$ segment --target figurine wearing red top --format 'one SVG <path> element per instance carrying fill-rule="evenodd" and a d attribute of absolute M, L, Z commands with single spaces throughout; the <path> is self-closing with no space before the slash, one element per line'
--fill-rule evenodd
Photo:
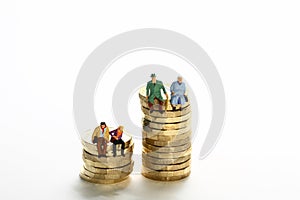
<path fill-rule="evenodd" d="M 116 154 L 116 146 L 117 144 L 121 144 L 121 155 L 125 157 L 124 151 L 125 147 L 125 143 L 122 139 L 123 131 L 124 127 L 123 126 L 119 126 L 118 128 L 114 130 L 109 132 L 109 133 L 111 136 L 111 141 L 113 144 L 113 155 L 115 158 Z"/>

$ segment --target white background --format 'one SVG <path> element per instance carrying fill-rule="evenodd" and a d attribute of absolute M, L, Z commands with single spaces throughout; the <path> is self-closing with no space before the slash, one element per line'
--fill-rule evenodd
<path fill-rule="evenodd" d="M 299 89 L 300 15 L 298 1 L 287 0 L 217 1 L 177 1 L 173 0 L 155 1 L 95 1 L 29 1 L 1 1 L 0 6 L 0 87 L 1 91 L 0 118 L 1 122 L 0 157 L 1 164 L 0 177 L 0 199 L 194 199 L 300 199 L 300 194 L 300 147 L 299 143 L 300 95 Z M 164 28 L 182 33 L 200 44 L 214 61 L 223 80 L 227 103 L 226 121 L 222 137 L 212 154 L 204 160 L 193 159 L 192 175 L 184 181 L 167 184 L 154 182 L 137 175 L 132 176 L 127 182 L 116 186 L 97 186 L 81 181 L 77 175 L 81 166 L 81 145 L 76 133 L 72 112 L 72 95 L 75 81 L 81 65 L 90 52 L 105 40 L 117 34 L 134 29 L 147 27 Z"/>

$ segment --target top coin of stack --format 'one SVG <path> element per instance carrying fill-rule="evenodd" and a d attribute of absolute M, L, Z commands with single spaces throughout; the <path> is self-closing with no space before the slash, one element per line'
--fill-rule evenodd
<path fill-rule="evenodd" d="M 107 184 L 120 182 L 128 178 L 133 169 L 134 162 L 132 161 L 132 157 L 134 145 L 133 140 L 132 142 L 132 137 L 125 133 L 124 132 L 122 138 L 125 143 L 124 157 L 121 154 L 121 145 L 116 146 L 117 152 L 116 156 L 113 156 L 113 145 L 110 141 L 107 145 L 107 150 L 105 156 L 99 158 L 98 154 L 97 145 L 91 143 L 93 131 L 87 131 L 81 141 L 83 146 L 83 153 L 82 157 L 84 164 L 80 173 L 80 177 L 84 180 L 89 182 L 96 183 Z"/>
<path fill-rule="evenodd" d="M 143 137 L 143 150 L 142 155 L 143 163 L 142 174 L 146 177 L 155 180 L 166 181 L 179 180 L 190 175 L 191 153 L 191 143 L 190 139 L 192 131 L 191 130 L 191 106 L 188 102 L 181 106 L 183 107 L 177 106 L 174 110 L 166 99 L 164 103 L 165 113 L 157 112 L 159 105 L 153 105 L 154 111 L 150 113 L 150 111 L 146 97 L 146 87 L 142 87 L 139 92 L 139 96 L 141 105 L 141 109 L 144 114 L 143 123 L 143 129 L 142 133 Z"/>

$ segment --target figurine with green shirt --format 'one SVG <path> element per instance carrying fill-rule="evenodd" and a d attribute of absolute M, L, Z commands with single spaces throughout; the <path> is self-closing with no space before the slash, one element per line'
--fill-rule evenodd
<path fill-rule="evenodd" d="M 155 110 L 153 108 L 154 100 L 157 100 L 159 104 L 159 112 L 162 114 L 164 112 L 163 108 L 164 100 L 161 94 L 161 90 L 163 91 L 167 98 L 168 100 L 168 95 L 162 81 L 156 79 L 156 74 L 151 74 L 151 81 L 148 82 L 146 88 L 146 98 L 148 102 L 148 105 L 150 109 L 150 113 L 151 113 Z"/>

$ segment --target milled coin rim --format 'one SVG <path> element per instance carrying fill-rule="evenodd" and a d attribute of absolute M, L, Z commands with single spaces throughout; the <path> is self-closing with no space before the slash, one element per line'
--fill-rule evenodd
<path fill-rule="evenodd" d="M 150 151 L 144 147 L 143 148 L 142 152 L 148 156 L 155 158 L 161 159 L 168 158 L 176 158 L 183 157 L 192 153 L 192 149 L 190 146 L 190 148 L 186 150 L 181 152 L 171 153 L 161 153 Z"/>
<path fill-rule="evenodd" d="M 148 121 L 157 123 L 170 124 L 182 122 L 189 120 L 191 117 L 192 116 L 191 113 L 189 113 L 183 116 L 168 118 L 156 117 L 148 115 L 144 115 L 144 119 L 148 120 Z"/>
<path fill-rule="evenodd" d="M 149 156 L 146 154 L 142 153 L 142 158 L 143 162 L 145 160 L 146 162 L 150 162 L 155 164 L 159 164 L 166 165 L 182 163 L 190 159 L 191 159 L 191 154 L 186 155 L 186 156 L 175 158 L 156 158 Z"/>
<path fill-rule="evenodd" d="M 160 135 L 150 133 L 150 135 L 148 132 L 142 131 L 142 138 L 144 139 L 148 138 L 147 139 L 159 141 L 168 142 L 176 141 L 185 139 L 189 137 L 190 139 L 192 135 L 192 131 L 191 130 L 189 131 L 181 134 L 173 135 L 164 135 L 158 134 Z"/>
<path fill-rule="evenodd" d="M 123 177 L 125 178 L 117 179 L 110 180 L 108 179 L 97 179 L 89 177 L 87 175 L 80 173 L 79 174 L 80 178 L 85 181 L 92 183 L 99 184 L 112 184 L 121 182 L 126 180 L 126 178 L 127 180 L 129 176 Z"/>
<path fill-rule="evenodd" d="M 143 162 L 143 166 L 152 170 L 157 170 L 155 171 L 159 170 L 166 171 L 171 171 L 183 169 L 191 165 L 191 159 L 188 160 L 182 163 L 166 165 L 157 164 L 145 161 L 144 159 Z"/>
<path fill-rule="evenodd" d="M 142 168 L 142 174 L 148 174 L 152 176 L 163 177 L 180 176 L 184 175 L 190 172 L 191 170 L 191 166 L 189 166 L 183 169 L 178 170 L 166 171 L 158 171 L 150 169 L 144 166 Z"/>
<path fill-rule="evenodd" d="M 191 138 L 189 137 L 186 138 L 181 140 L 175 141 L 162 141 L 152 140 L 148 138 L 143 139 L 146 143 L 151 145 L 164 147 L 165 146 L 172 146 L 174 147 L 183 145 L 191 141 Z"/>
<path fill-rule="evenodd" d="M 186 149 L 190 148 L 192 144 L 191 143 L 191 142 L 178 146 L 166 146 L 160 147 L 162 146 L 156 146 L 149 144 L 147 144 L 144 140 L 143 143 L 143 147 L 145 147 L 150 150 L 152 151 L 164 153 L 170 153 L 175 152 L 173 153 L 185 151 Z"/>
<path fill-rule="evenodd" d="M 173 109 L 170 102 L 168 104 L 167 109 L 165 109 L 165 105 L 166 99 L 164 99 L 164 102 L 162 106 L 163 106 L 164 110 L 169 111 L 180 111 L 180 109 L 181 105 L 177 105 L 175 106 L 175 110 L 173 110 Z M 149 106 L 147 101 L 140 98 L 140 104 L 144 107 L 148 109 L 149 109 Z M 152 105 L 154 106 L 154 110 L 158 111 L 159 109 L 159 105 L 157 104 Z M 183 109 L 187 107 L 190 106 L 190 103 L 184 103 L 186 104 L 182 106 L 182 110 Z"/>
<path fill-rule="evenodd" d="M 152 180 L 158 181 L 162 181 L 166 182 L 171 181 L 177 181 L 187 178 L 191 173 L 191 171 L 187 173 L 188 174 L 178 176 L 164 177 L 155 176 L 145 173 L 141 173 L 144 177 Z"/>
<path fill-rule="evenodd" d="M 83 145 L 83 149 L 90 154 L 96 156 L 98 156 L 97 146 L 96 148 L 96 145 L 94 149 L 87 148 L 84 146 Z M 133 152 L 134 148 L 134 143 L 132 143 L 131 146 L 128 147 L 124 149 L 124 153 L 127 154 L 125 153 L 129 153 Z M 112 150 L 107 150 L 106 156 L 109 157 L 113 157 L 113 153 Z M 116 154 L 119 155 L 121 155 L 121 151 L 120 149 L 122 148 L 117 148 Z"/>
<path fill-rule="evenodd" d="M 184 129 L 188 127 L 190 127 L 191 123 L 191 119 L 186 120 L 186 121 L 175 123 L 158 123 L 149 121 L 143 118 L 142 120 L 143 122 L 143 126 L 144 128 L 148 128 L 158 130 L 173 130 Z"/>
<path fill-rule="evenodd" d="M 131 163 L 132 154 L 128 155 L 128 157 L 121 157 L 123 156 L 118 157 L 114 157 L 111 159 L 107 160 L 100 158 L 102 160 L 95 161 L 90 159 L 93 157 L 88 157 L 84 154 L 82 155 L 82 159 L 84 163 L 85 164 L 93 167 L 100 168 L 114 168 L 121 167 L 127 165 Z"/>
<path fill-rule="evenodd" d="M 89 177 L 95 179 L 113 180 L 117 180 L 127 176 L 130 175 L 131 172 L 118 174 L 99 174 L 93 173 L 87 170 L 83 167 L 82 166 L 81 172 L 79 173 L 84 174 Z"/>
<path fill-rule="evenodd" d="M 166 118 L 171 118 L 183 116 L 188 114 L 191 113 L 191 107 L 190 105 L 186 107 L 181 110 L 171 111 L 167 110 L 162 114 L 158 112 L 154 112 L 150 113 L 150 109 L 141 105 L 141 109 L 144 114 L 145 115 L 149 115 L 153 117 Z"/>
<path fill-rule="evenodd" d="M 123 172 L 127 173 L 128 172 L 132 171 L 134 165 L 134 161 L 130 161 L 132 162 L 126 165 L 114 168 L 99 168 L 92 166 L 88 165 L 84 163 L 83 167 L 87 170 L 93 173 L 98 174 L 119 174 Z"/>
<path fill-rule="evenodd" d="M 168 130 L 154 129 L 150 128 L 146 126 L 144 126 L 142 131 L 146 132 L 150 134 L 161 135 L 172 135 L 170 136 L 174 135 L 186 133 L 186 132 L 191 131 L 191 127 L 189 126 L 186 127 L 181 129 Z"/>
<path fill-rule="evenodd" d="M 84 148 L 85 147 L 86 149 L 97 150 L 97 145 L 95 144 L 90 143 L 84 140 L 81 140 L 81 142 Z M 131 146 L 133 144 L 132 137 L 130 137 L 130 139 L 126 141 L 124 141 L 125 143 L 125 148 L 127 148 Z M 110 141 L 107 145 L 107 151 L 112 151 L 113 149 L 113 145 Z M 120 149 L 120 145 L 117 145 L 117 149 Z"/>

